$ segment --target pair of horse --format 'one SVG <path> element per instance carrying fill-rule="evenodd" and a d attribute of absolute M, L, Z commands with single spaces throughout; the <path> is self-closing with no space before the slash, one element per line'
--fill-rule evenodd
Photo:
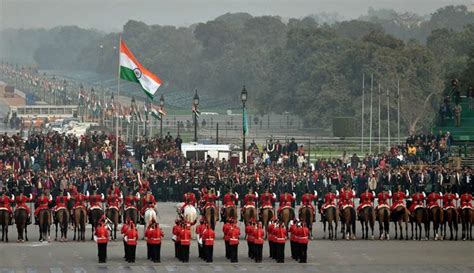
<path fill-rule="evenodd" d="M 341 221 L 341 232 L 347 240 L 356 238 L 355 235 L 356 229 L 355 225 L 356 221 L 356 212 L 353 206 L 344 206 L 341 211 L 335 206 L 329 206 L 322 212 L 323 232 L 323 239 L 327 238 L 326 237 L 326 227 L 329 234 L 329 240 L 337 240 L 337 230 L 339 221 Z M 368 213 L 367 216 L 361 223 L 366 224 L 366 228 L 369 222 Z M 364 208 L 363 211 L 368 211 L 368 208 Z M 373 230 L 373 223 L 372 225 L 371 225 Z"/>

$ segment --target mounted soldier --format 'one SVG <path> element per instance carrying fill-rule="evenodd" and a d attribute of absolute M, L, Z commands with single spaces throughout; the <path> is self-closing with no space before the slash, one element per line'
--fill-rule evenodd
<path fill-rule="evenodd" d="M 244 196 L 243 205 L 241 211 L 241 221 L 245 221 L 245 225 L 248 225 L 249 220 L 252 218 L 257 216 L 257 210 L 256 210 L 258 198 L 258 193 L 254 193 L 253 189 L 254 188 L 250 187 L 248 193 Z"/>

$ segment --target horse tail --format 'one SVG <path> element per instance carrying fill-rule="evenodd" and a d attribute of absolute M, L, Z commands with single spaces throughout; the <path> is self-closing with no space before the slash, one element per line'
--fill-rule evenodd
<path fill-rule="evenodd" d="M 235 216 L 234 213 L 234 208 L 232 205 L 230 208 L 229 215 L 230 213 L 230 217 L 234 217 Z"/>
<path fill-rule="evenodd" d="M 49 223 L 49 216 L 47 212 L 47 210 L 43 210 L 43 212 L 41 216 L 41 227 L 44 233 L 45 232 L 47 231 L 47 227 Z"/>
<path fill-rule="evenodd" d="M 389 217 L 388 216 L 388 211 L 385 207 L 383 210 L 384 222 L 386 222 L 387 221 Z"/>
<path fill-rule="evenodd" d="M 214 207 L 210 206 L 210 223 L 213 230 L 215 229 L 215 214 Z"/>
<path fill-rule="evenodd" d="M 253 218 L 254 216 L 255 218 L 254 211 L 253 209 L 249 209 L 249 219 Z"/>
<path fill-rule="evenodd" d="M 80 209 L 79 216 L 79 222 L 81 231 L 83 229 L 85 229 L 85 219 L 84 210 L 82 209 Z"/>

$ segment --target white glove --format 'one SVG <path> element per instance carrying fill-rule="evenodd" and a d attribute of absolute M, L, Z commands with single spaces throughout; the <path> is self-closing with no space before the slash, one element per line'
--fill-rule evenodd
<path fill-rule="evenodd" d="M 457 200 L 459 197 L 458 193 L 455 194 Z"/>
<path fill-rule="evenodd" d="M 406 190 L 406 195 L 409 196 L 409 192 L 410 191 Z"/>
<path fill-rule="evenodd" d="M 255 193 L 256 198 L 260 197 L 259 196 L 258 193 Z"/>
<path fill-rule="evenodd" d="M 32 199 L 33 197 L 31 193 L 29 195 L 29 199 Z"/>
<path fill-rule="evenodd" d="M 141 193 L 137 192 L 136 196 L 140 199 L 140 194 Z"/>
<path fill-rule="evenodd" d="M 121 191 L 120 195 L 120 199 L 123 199 L 123 193 Z"/>
<path fill-rule="evenodd" d="M 315 189 L 314 191 L 314 195 L 317 196 L 318 196 L 318 193 Z"/>
<path fill-rule="evenodd" d="M 336 191 L 336 197 L 340 196 L 339 195 L 339 191 L 337 189 Z"/>
<path fill-rule="evenodd" d="M 355 190 L 352 190 L 352 193 L 355 197 L 356 193 Z"/>
<path fill-rule="evenodd" d="M 14 200 L 15 199 L 13 194 L 12 193 L 11 199 Z"/>
<path fill-rule="evenodd" d="M 376 192 L 372 191 L 373 196 L 375 197 L 375 193 Z"/>
<path fill-rule="evenodd" d="M 389 191 L 389 197 L 393 196 L 392 195 L 392 193 L 390 189 Z"/>
<path fill-rule="evenodd" d="M 101 193 L 101 198 L 104 199 L 104 195 L 105 194 Z"/>
<path fill-rule="evenodd" d="M 89 194 L 89 191 L 86 191 L 86 195 L 88 198 Z"/>
<path fill-rule="evenodd" d="M 426 195 L 424 191 L 422 193 L 424 197 L 425 199 L 426 197 Z"/>
<path fill-rule="evenodd" d="M 217 195 L 220 196 L 220 191 L 217 191 Z"/>
<path fill-rule="evenodd" d="M 49 196 L 49 201 L 53 201 L 51 200 L 53 199 L 51 193 Z"/>
<path fill-rule="evenodd" d="M 70 197 L 71 197 L 69 192 L 67 192 L 67 198 L 69 201 Z"/>
<path fill-rule="evenodd" d="M 292 194 L 293 198 L 297 198 L 296 197 L 295 193 Z"/>
<path fill-rule="evenodd" d="M 442 196 L 442 194 L 443 193 L 439 192 L 439 195 Z"/>
<path fill-rule="evenodd" d="M 273 198 L 276 198 L 276 194 L 274 192 L 273 194 Z"/>
<path fill-rule="evenodd" d="M 239 196 L 237 192 L 235 195 L 238 200 Z"/>

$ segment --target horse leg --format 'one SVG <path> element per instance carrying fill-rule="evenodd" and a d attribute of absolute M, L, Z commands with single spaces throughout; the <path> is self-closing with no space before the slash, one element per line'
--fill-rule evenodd
<path fill-rule="evenodd" d="M 449 223 L 450 236 L 450 240 L 453 240 L 453 226 L 452 221 L 449 221 L 448 225 Z"/>
<path fill-rule="evenodd" d="M 74 232 L 73 241 L 76 241 L 76 226 L 74 223 Z"/>
<path fill-rule="evenodd" d="M 459 240 L 458 239 L 458 223 L 457 218 L 454 223 L 453 223 L 455 231 L 455 241 Z"/>
<path fill-rule="evenodd" d="M 398 239 L 398 231 L 397 224 L 402 225 L 397 221 L 394 222 L 395 230 L 395 240 Z M 401 228 L 400 231 L 402 232 Z M 403 238 L 403 236 L 400 237 Z"/>
<path fill-rule="evenodd" d="M 55 223 L 55 241 L 57 241 L 58 229 L 58 223 Z"/>

